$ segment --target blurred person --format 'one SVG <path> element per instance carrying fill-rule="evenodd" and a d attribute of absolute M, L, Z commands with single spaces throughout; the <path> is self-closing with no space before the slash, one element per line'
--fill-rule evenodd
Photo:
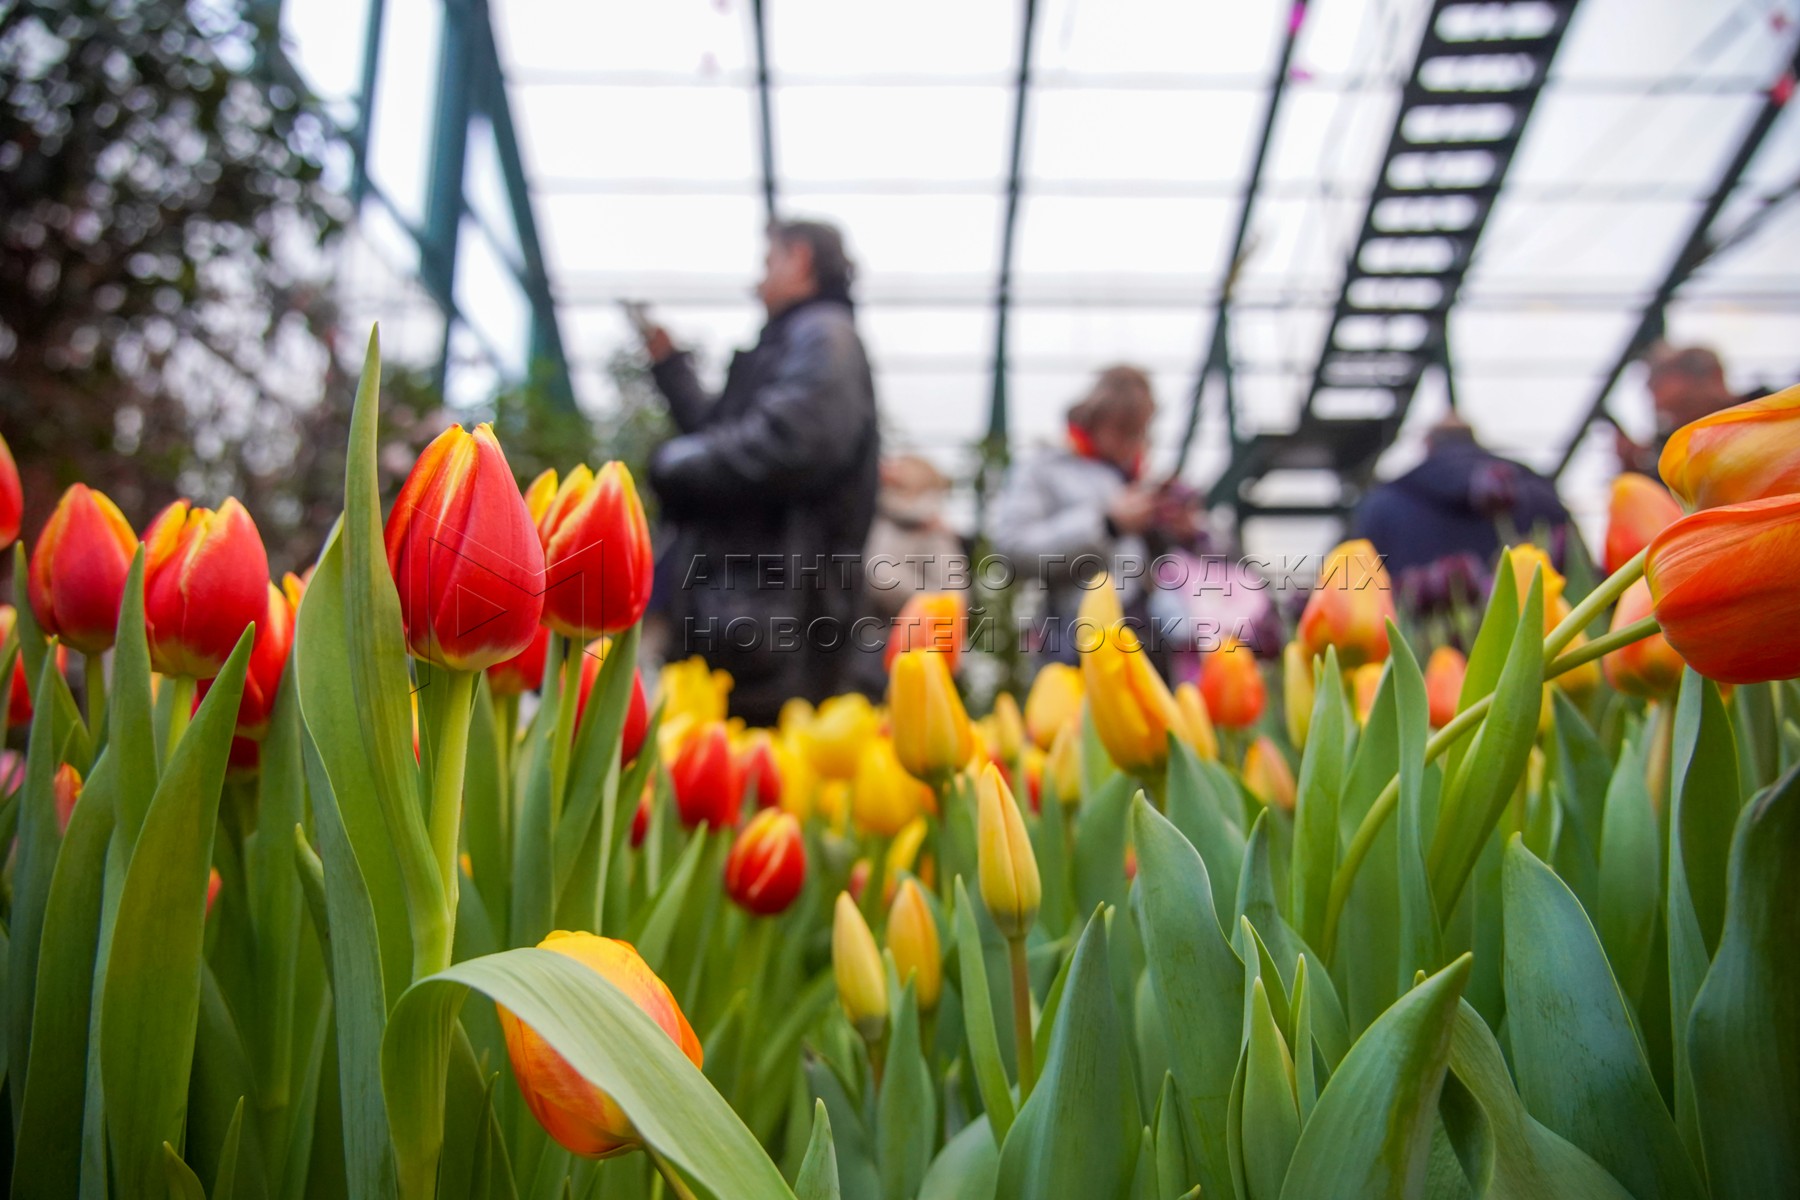
<path fill-rule="evenodd" d="M 949 497 L 951 480 L 926 458 L 916 454 L 900 454 L 882 460 L 875 515 L 869 534 L 865 557 L 870 609 L 885 621 L 891 621 L 910 598 L 920 592 L 945 590 L 966 574 L 967 552 L 962 538 L 946 524 L 943 510 Z"/>
<path fill-rule="evenodd" d="M 1459 586 L 1471 596 L 1480 595 L 1481 580 L 1503 543 L 1546 532 L 1553 547 L 1560 548 L 1570 517 L 1552 482 L 1521 463 L 1498 456 L 1480 445 L 1469 425 L 1452 413 L 1427 431 L 1425 460 L 1406 474 L 1371 489 L 1358 506 L 1353 521 L 1355 536 L 1367 537 L 1382 556 L 1400 594 L 1413 608 L 1436 609 L 1452 600 Z"/>
<path fill-rule="evenodd" d="M 1616 449 L 1622 469 L 1658 477 L 1658 457 L 1670 435 L 1682 426 L 1738 403 L 1740 399 L 1729 390 L 1720 356 L 1711 349 L 1699 346 L 1678 348 L 1659 343 L 1645 358 L 1649 368 L 1647 387 L 1651 395 L 1655 426 L 1649 442 L 1639 445 L 1622 430 L 1616 433 Z"/>
<path fill-rule="evenodd" d="M 1102 370 L 1087 394 L 1067 411 L 1067 440 L 1013 466 L 989 512 L 988 533 L 996 553 L 1010 560 L 1020 579 L 1036 578 L 1044 586 L 1047 609 L 1042 650 L 1050 657 L 1073 663 L 1077 656 L 1072 624 L 1094 574 L 1105 570 L 1118 586 L 1126 615 L 1141 622 L 1148 612 L 1143 578 L 1160 546 L 1191 543 L 1199 536 L 1195 498 L 1170 486 L 1144 482 L 1143 471 L 1156 404 L 1148 374 L 1133 365 L 1116 365 Z"/>
<path fill-rule="evenodd" d="M 768 315 L 756 345 L 733 356 L 722 394 L 710 396 L 698 381 L 691 356 L 675 347 L 666 329 L 646 322 L 644 336 L 653 376 L 681 433 L 656 449 L 648 475 L 674 535 L 665 537 L 657 574 L 658 601 L 670 623 L 674 658 L 697 654 L 734 675 L 731 710 L 752 724 L 771 725 L 790 695 L 817 701 L 835 693 L 855 650 L 851 632 L 864 590 L 859 559 L 874 515 L 880 450 L 872 373 L 855 324 L 851 292 L 855 272 L 838 229 L 824 222 L 780 220 L 770 224 L 764 274 L 755 291 Z"/>

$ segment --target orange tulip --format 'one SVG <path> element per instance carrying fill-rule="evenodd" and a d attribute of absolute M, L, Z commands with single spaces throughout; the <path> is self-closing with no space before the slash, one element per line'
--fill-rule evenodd
<path fill-rule="evenodd" d="M 630 763 L 636 758 L 647 735 L 649 713 L 645 688 L 641 670 L 634 668 L 631 692 L 621 733 L 621 763 Z M 575 722 L 578 733 L 590 694 L 610 646 L 610 639 L 599 638 L 588 644 L 582 658 Z"/>
<path fill-rule="evenodd" d="M 1659 632 L 1606 655 L 1603 660 L 1606 679 L 1618 690 L 1653 698 L 1670 696 L 1678 689 L 1685 663 Z M 1653 614 L 1654 604 L 1648 582 L 1641 578 L 1625 592 L 1615 609 L 1610 629 L 1617 631 Z"/>
<path fill-rule="evenodd" d="M 1266 689 L 1260 669 L 1250 648 L 1228 637 L 1220 646 L 1202 657 L 1200 688 L 1208 712 L 1216 725 L 1237 729 L 1248 728 L 1261 719 L 1266 703 Z"/>
<path fill-rule="evenodd" d="M 901 653 L 911 650 L 931 650 L 946 654 L 946 664 L 953 674 L 959 663 L 964 633 L 965 601 L 962 592 L 932 592 L 916 594 L 906 602 L 890 628 L 884 656 L 884 669 L 891 670 L 895 660 Z"/>
<path fill-rule="evenodd" d="M 1296 805 L 1297 787 L 1292 771 L 1279 748 L 1266 736 L 1258 736 L 1246 752 L 1242 773 L 1243 783 L 1265 806 L 1292 813 Z"/>
<path fill-rule="evenodd" d="M 516 696 L 528 691 L 538 691 L 542 686 L 548 646 L 549 628 L 539 624 L 530 643 L 513 657 L 487 667 L 487 673 L 490 690 L 496 696 Z"/>
<path fill-rule="evenodd" d="M 1615 572 L 1650 543 L 1656 534 L 1683 516 L 1681 506 L 1659 483 L 1642 474 L 1627 472 L 1616 477 L 1612 486 L 1604 554 L 1604 568 L 1608 574 Z"/>
<path fill-rule="evenodd" d="M 30 690 L 34 681 L 28 680 L 23 655 L 19 653 L 16 657 L 7 700 L 7 721 L 10 726 L 23 727 L 31 721 L 34 711 Z M 17 620 L 16 609 L 10 604 L 0 603 L 0 645 L 12 636 Z M 58 643 L 56 657 L 58 672 L 67 673 L 67 647 Z"/>
<path fill-rule="evenodd" d="M 1083 678 L 1079 669 L 1066 663 L 1052 662 L 1040 669 L 1033 681 L 1027 696 L 1024 709 L 1025 727 L 1032 740 L 1042 749 L 1049 751 L 1062 727 L 1078 715 L 1084 696 Z"/>
<path fill-rule="evenodd" d="M 670 763 L 670 774 L 680 819 L 689 828 L 704 824 L 719 828 L 736 826 L 740 798 L 725 725 L 721 722 L 708 722 L 694 728 L 683 738 Z"/>
<path fill-rule="evenodd" d="M 1650 547 L 1646 574 L 1664 636 L 1685 661 L 1702 674 L 1718 682 L 1749 683 L 1800 677 L 1800 536 L 1800 493 L 1734 505 L 1705 509 L 1684 518 L 1659 534 Z"/>
<path fill-rule="evenodd" d="M 635 1149 L 642 1141 L 627 1115 L 612 1098 L 586 1080 L 542 1038 L 502 1005 L 497 1007 L 515 1077 L 528 1108 L 551 1137 L 574 1154 L 588 1158 L 603 1158 Z M 629 943 L 587 933 L 555 931 L 538 946 L 581 963 L 621 990 L 661 1028 L 697 1068 L 703 1064 L 703 1047 L 668 988 Z"/>
<path fill-rule="evenodd" d="M 1439 646 L 1429 657 L 1424 675 L 1430 725 L 1434 728 L 1441 728 L 1449 723 L 1457 713 L 1467 665 L 1465 656 L 1455 646 Z"/>
<path fill-rule="evenodd" d="M 79 482 L 66 490 L 42 531 L 30 559 L 27 594 L 43 632 L 86 654 L 101 653 L 113 646 L 127 573 L 138 545 L 137 536 L 111 499 Z"/>
<path fill-rule="evenodd" d="M 150 659 L 161 674 L 206 679 L 216 675 L 248 625 L 268 619 L 270 589 L 266 551 L 251 516 L 235 498 L 229 498 L 215 512 L 178 499 L 162 511 L 145 533 L 144 603 Z"/>
<path fill-rule="evenodd" d="M 1175 698 L 1143 650 L 1133 630 L 1121 619 L 1106 627 L 1092 626 L 1082 634 L 1088 647 L 1081 655 L 1089 711 L 1096 731 L 1109 756 L 1122 770 L 1138 775 L 1156 775 L 1166 767 L 1169 735 L 1186 736 L 1188 727 Z"/>
<path fill-rule="evenodd" d="M 0 436 L 0 549 L 4 549 L 17 540 L 23 516 L 23 491 L 15 461 L 5 438 Z"/>
<path fill-rule="evenodd" d="M 57 766 L 52 781 L 54 806 L 59 834 L 66 834 L 69 822 L 83 787 L 82 777 L 75 767 L 65 762 Z"/>
<path fill-rule="evenodd" d="M 1309 597 L 1298 627 L 1298 637 L 1308 659 L 1322 656 L 1328 646 L 1336 647 L 1339 664 L 1347 671 L 1365 663 L 1385 661 L 1389 649 L 1385 622 L 1395 617 L 1391 581 L 1379 555 L 1367 539 L 1357 539 L 1340 544 L 1326 556 L 1318 581 Z"/>
<path fill-rule="evenodd" d="M 482 423 L 471 433 L 452 425 L 423 451 L 405 482 L 384 529 L 387 558 L 396 584 L 409 648 L 415 656 L 454 670 L 479 670 L 514 657 L 531 645 L 544 607 L 544 555 L 527 508 L 491 426 Z"/>
<path fill-rule="evenodd" d="M 580 464 L 564 480 L 538 523 L 544 554 L 547 587 L 543 604 L 545 624 L 565 636 L 586 638 L 623 631 L 639 621 L 649 603 L 653 564 L 647 518 L 630 472 L 622 462 L 606 462 L 597 474 Z"/>
<path fill-rule="evenodd" d="M 735 840 L 725 863 L 725 892 L 734 902 L 752 914 L 767 916 L 785 911 L 794 901 L 805 882 L 806 856 L 799 822 L 794 816 L 777 808 L 765 808 L 756 813 Z"/>
<path fill-rule="evenodd" d="M 1667 441 L 1659 461 L 1659 472 L 1672 490 L 1691 507 L 1703 509 L 1800 492 L 1800 385 L 1717 412 L 1678 429 Z"/>

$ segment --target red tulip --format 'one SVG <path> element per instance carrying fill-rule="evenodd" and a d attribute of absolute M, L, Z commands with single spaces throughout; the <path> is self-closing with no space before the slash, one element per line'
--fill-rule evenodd
<path fill-rule="evenodd" d="M 632 689 L 621 734 L 621 763 L 629 763 L 636 759 L 646 736 L 648 725 L 648 707 L 641 669 L 634 669 Z M 591 690 L 597 680 L 600 668 L 610 647 L 610 639 L 598 638 L 589 644 L 583 656 L 576 713 L 576 729 L 579 730 Z"/>
<path fill-rule="evenodd" d="M 653 565 L 647 520 L 630 472 L 621 462 L 608 462 L 594 475 L 584 464 L 568 474 L 537 526 L 544 551 L 547 589 L 544 596 L 544 622 L 564 636 L 586 638 L 623 631 L 641 619 L 650 599 Z"/>
<path fill-rule="evenodd" d="M 1800 493 L 1702 510 L 1683 518 L 1657 536 L 1649 548 L 1646 574 L 1664 636 L 1685 661 L 1699 673 L 1721 683 L 1751 683 L 1800 677 L 1800 569 Z"/>
<path fill-rule="evenodd" d="M 455 670 L 477 670 L 511 659 L 531 645 L 543 611 L 543 553 L 526 505 L 490 426 L 482 423 L 471 434 L 459 426 L 451 426 L 425 449 L 411 470 L 384 529 L 387 557 L 398 591 L 409 649 L 415 656 Z"/>
<path fill-rule="evenodd" d="M 490 691 L 497 696 L 516 696 L 528 691 L 538 691 L 542 686 L 548 645 L 549 629 L 539 624 L 531 642 L 518 655 L 487 667 Z"/>
<path fill-rule="evenodd" d="M 647 784 L 640 796 L 633 818 L 630 831 L 630 845 L 634 850 L 641 847 L 647 835 L 654 792 L 653 785 Z"/>
<path fill-rule="evenodd" d="M 1200 688 L 1207 710 L 1215 725 L 1238 729 L 1251 727 L 1261 718 L 1266 702 L 1266 688 L 1254 654 L 1250 648 L 1228 637 L 1218 648 L 1202 657 Z"/>
<path fill-rule="evenodd" d="M 7 723 L 14 727 L 23 727 L 31 721 L 34 711 L 30 691 L 33 681 L 28 679 L 23 653 L 16 655 L 7 703 L 8 707 Z M 0 644 L 11 637 L 17 621 L 17 612 L 11 604 L 0 604 Z M 57 670 L 67 674 L 67 647 L 59 643 L 56 652 Z"/>
<path fill-rule="evenodd" d="M 740 797 L 725 725 L 715 721 L 700 725 L 688 733 L 676 751 L 670 764 L 670 774 L 678 810 L 683 825 L 690 828 L 703 824 L 724 828 L 736 825 Z"/>
<path fill-rule="evenodd" d="M 1627 471 L 1616 478 L 1612 486 L 1604 553 L 1604 567 L 1608 574 L 1614 573 L 1652 541 L 1656 535 L 1683 515 L 1680 504 L 1660 484 L 1646 476 Z"/>
<path fill-rule="evenodd" d="M 268 563 L 263 544 L 249 513 L 232 497 L 216 511 L 190 506 L 186 500 L 173 501 L 153 522 L 145 534 L 145 615 L 152 666 L 165 675 L 207 679 L 216 675 L 250 623 L 266 620 L 269 601 Z"/>
<path fill-rule="evenodd" d="M 113 647 L 126 577 L 138 545 L 137 536 L 111 499 L 77 482 L 65 492 L 42 530 L 29 562 L 28 594 L 34 612 L 44 632 L 85 653 L 97 654 Z"/>
<path fill-rule="evenodd" d="M 765 809 L 757 813 L 736 838 L 725 864 L 725 890 L 732 900 L 747 911 L 757 915 L 775 915 L 787 909 L 799 894 L 805 880 L 806 856 L 799 823 L 794 816 L 779 809 Z"/>
<path fill-rule="evenodd" d="M 782 792 L 782 780 L 771 737 L 766 730 L 757 730 L 750 733 L 734 757 L 734 768 L 738 781 L 737 792 L 742 795 L 747 793 L 753 797 L 758 809 L 779 805 Z"/>
<path fill-rule="evenodd" d="M 17 467 L 9 447 L 4 437 L 0 435 L 0 549 L 4 549 L 16 541 L 20 530 L 23 513 L 23 493 Z"/>
<path fill-rule="evenodd" d="M 254 768 L 257 763 L 256 745 L 266 734 L 292 647 L 296 613 L 305 585 L 298 576 L 288 572 L 281 588 L 266 583 L 266 609 L 258 621 L 236 723 L 236 735 L 231 753 L 232 766 Z M 210 680 L 203 680 L 197 688 L 194 703 L 196 710 L 210 687 Z"/>

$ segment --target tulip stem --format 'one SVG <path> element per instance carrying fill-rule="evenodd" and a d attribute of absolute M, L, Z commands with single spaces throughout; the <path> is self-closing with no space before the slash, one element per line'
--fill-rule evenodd
<path fill-rule="evenodd" d="M 1368 810 L 1352 838 L 1334 876 L 1329 894 L 1319 952 L 1331 960 L 1338 922 L 1357 873 L 1398 801 L 1399 775 L 1392 778 Z M 1652 615 L 1553 658 L 1544 669 L 1545 682 L 1659 631 L 1660 627 Z M 1433 762 L 1482 721 L 1494 702 L 1492 692 L 1465 708 L 1426 742 L 1424 762 Z M 1625 587 L 1613 588 L 1614 580 L 1627 575 L 1626 588 L 1642 571 L 1643 557 L 1641 553 L 1601 586 L 1546 638 L 1546 653 L 1568 625 L 1570 639 L 1587 621 L 1569 625 L 1594 596 L 1608 591 L 1615 600 Z"/>
<path fill-rule="evenodd" d="M 1547 636 L 1544 645 L 1546 660 L 1555 659 L 1593 619 L 1610 606 L 1644 574 L 1648 551 L 1646 547 L 1590 592 Z"/>
<path fill-rule="evenodd" d="M 576 725 L 576 711 L 579 705 L 583 647 L 578 638 L 566 638 L 566 651 L 559 693 L 555 727 L 550 750 L 551 794 L 552 812 L 559 817 L 564 806 L 571 751 Z"/>
<path fill-rule="evenodd" d="M 1032 1003 L 1025 938 L 1015 938 L 1008 941 L 1012 980 L 1014 1028 L 1017 1056 L 1019 1099 L 1021 1107 L 1028 1098 L 1035 1084 L 1034 1042 L 1032 1027 Z"/>
<path fill-rule="evenodd" d="M 694 1192 L 689 1188 L 672 1164 L 657 1150 L 646 1143 L 645 1149 L 668 1188 L 678 1200 L 696 1200 Z"/>
<path fill-rule="evenodd" d="M 457 853 L 461 824 L 463 792 L 476 672 L 457 670 L 434 670 L 446 692 L 439 704 L 431 771 L 431 804 L 428 824 L 430 840 L 452 921 L 458 888 L 458 868 Z"/>
<path fill-rule="evenodd" d="M 174 690 L 170 711 L 164 754 L 164 765 L 172 759 L 174 752 L 191 720 L 196 682 L 191 676 L 180 675 L 171 680 Z"/>
<path fill-rule="evenodd" d="M 84 654 L 84 673 L 87 710 L 87 721 L 90 733 L 97 733 L 106 715 L 107 691 L 102 653 Z"/>

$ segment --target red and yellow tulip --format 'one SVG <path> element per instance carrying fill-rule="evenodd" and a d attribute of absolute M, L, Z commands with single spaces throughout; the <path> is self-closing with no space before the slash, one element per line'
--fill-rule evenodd
<path fill-rule="evenodd" d="M 1656 535 L 1683 515 L 1681 506 L 1662 485 L 1647 476 L 1633 472 L 1623 472 L 1615 479 L 1612 486 L 1604 551 L 1604 568 L 1610 574 L 1617 571 L 1651 542 Z"/>
<path fill-rule="evenodd" d="M 606 462 L 597 474 L 579 465 L 563 481 L 538 522 L 545 564 L 544 622 L 561 634 L 585 639 L 626 629 L 641 619 L 650 599 L 653 563 L 647 520 L 631 474 L 623 462 Z"/>
<path fill-rule="evenodd" d="M 1309 597 L 1298 626 L 1298 638 L 1308 658 L 1320 657 L 1327 647 L 1336 647 L 1339 665 L 1348 671 L 1366 663 L 1385 661 L 1389 651 L 1386 623 L 1395 616 L 1391 582 L 1380 555 L 1366 538 L 1342 543 L 1326 555 L 1319 579 Z"/>
<path fill-rule="evenodd" d="M 1672 491 L 1692 508 L 1707 509 L 1800 492 L 1800 389 L 1800 385 L 1717 412 L 1678 429 L 1666 443 L 1659 461 L 1659 472 Z"/>
<path fill-rule="evenodd" d="M 798 819 L 778 808 L 764 808 L 755 814 L 735 839 L 726 861 L 724 879 L 726 895 L 752 915 L 771 916 L 785 911 L 800 893 L 806 874 L 806 853 Z"/>
<path fill-rule="evenodd" d="M 138 546 L 137 536 L 114 503 L 103 494 L 77 482 L 65 492 L 42 530 L 29 560 L 28 593 L 33 612 L 45 633 L 86 654 L 97 654 L 113 647 L 126 578 Z"/>
<path fill-rule="evenodd" d="M 965 600 L 962 592 L 932 592 L 916 594 L 906 602 L 890 627 L 884 655 L 884 668 L 889 671 L 900 654 L 914 650 L 930 650 L 944 654 L 949 671 L 954 674 L 959 662 L 965 630 Z"/>

